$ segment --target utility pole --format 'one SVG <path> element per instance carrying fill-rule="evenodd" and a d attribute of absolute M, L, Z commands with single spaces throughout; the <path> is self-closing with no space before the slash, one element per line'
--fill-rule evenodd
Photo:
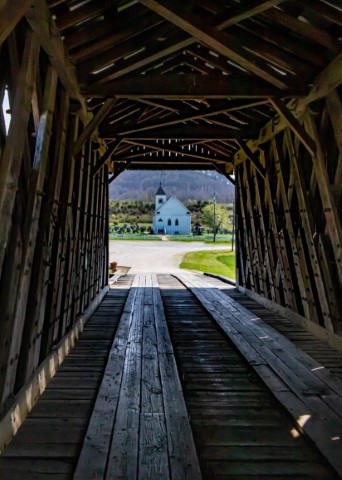
<path fill-rule="evenodd" d="M 214 191 L 213 201 L 214 207 L 214 214 L 213 231 L 214 231 L 213 242 L 216 242 L 216 195 Z"/>
<path fill-rule="evenodd" d="M 234 248 L 235 232 L 235 199 L 234 197 L 233 203 L 233 207 L 232 224 L 232 240 L 231 245 L 232 245 L 231 249 L 233 252 Z"/>

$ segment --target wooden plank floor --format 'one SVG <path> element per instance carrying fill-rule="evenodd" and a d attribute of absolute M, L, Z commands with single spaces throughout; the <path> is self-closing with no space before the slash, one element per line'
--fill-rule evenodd
<path fill-rule="evenodd" d="M 164 305 L 183 385 L 184 393 L 200 461 L 203 475 L 206 479 L 256 479 L 260 480 L 283 479 L 332 479 L 337 478 L 323 458 L 301 434 L 291 421 L 286 411 L 278 403 L 253 371 L 244 358 L 196 299 L 178 280 L 169 276 L 158 276 Z"/>
<path fill-rule="evenodd" d="M 75 480 L 94 479 L 126 479 L 201 480 L 201 474 L 177 370 L 172 347 L 167 328 L 156 275 L 136 275 L 134 279 L 110 354 L 105 373 L 94 408 L 74 477 Z"/>
<path fill-rule="evenodd" d="M 88 323 L 77 345 L 67 358 L 10 446 L 0 458 L 0 480 L 71 479 L 181 480 L 185 479 L 228 480 L 335 480 L 337 476 L 317 449 L 296 427 L 289 414 L 270 392 L 240 352 L 191 291 L 172 275 L 136 276 L 129 292 L 133 278 L 129 276 L 119 279 Z M 219 306 L 220 295 L 215 294 L 208 306 L 222 313 Z M 263 370 L 268 366 L 253 352 Z M 232 291 L 224 287 L 222 293 L 230 295 Z M 313 391 L 306 392 L 311 398 Z"/>
<path fill-rule="evenodd" d="M 330 347 L 328 343 L 318 339 L 311 333 L 289 320 L 278 314 L 267 309 L 246 295 L 241 294 L 235 287 L 228 288 L 220 281 L 213 278 L 210 282 L 213 286 L 221 288 L 228 295 L 272 327 L 281 333 L 298 347 L 311 356 L 329 370 L 335 375 L 342 379 L 342 353 Z"/>
<path fill-rule="evenodd" d="M 127 276 L 119 279 L 116 290 L 110 290 L 101 304 L 89 320 L 77 344 L 65 360 L 13 440 L 0 459 L 0 480 L 44 480 L 48 479 L 61 480 L 71 479 L 76 464 L 105 366 L 108 354 L 129 290 L 133 277 Z"/>

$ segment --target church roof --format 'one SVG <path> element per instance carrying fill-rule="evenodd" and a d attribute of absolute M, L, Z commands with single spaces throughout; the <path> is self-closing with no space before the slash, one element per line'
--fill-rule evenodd
<path fill-rule="evenodd" d="M 161 185 L 161 183 L 156 193 L 156 195 L 166 195 L 166 194 L 163 189 Z"/>
<path fill-rule="evenodd" d="M 154 215 L 157 215 L 158 213 L 162 213 L 163 210 L 170 207 L 173 203 L 175 207 L 179 209 L 179 208 L 185 212 L 191 214 L 191 213 L 183 203 L 178 199 L 174 196 L 172 196 L 165 202 L 157 208 Z M 176 215 L 180 213 L 181 212 L 174 211 Z"/>

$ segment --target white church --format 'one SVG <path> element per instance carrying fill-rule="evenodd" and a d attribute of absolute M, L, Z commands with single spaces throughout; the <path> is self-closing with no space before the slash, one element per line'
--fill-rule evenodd
<path fill-rule="evenodd" d="M 155 234 L 175 235 L 180 234 L 190 234 L 191 230 L 191 213 L 175 196 L 171 196 L 168 200 L 165 192 L 160 184 L 155 196 L 155 211 L 153 219 L 153 228 Z"/>

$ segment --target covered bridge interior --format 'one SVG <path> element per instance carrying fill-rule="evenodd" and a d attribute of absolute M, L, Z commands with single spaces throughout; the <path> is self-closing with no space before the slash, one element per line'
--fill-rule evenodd
<path fill-rule="evenodd" d="M 342 198 L 342 10 L 339 0 L 187 0 L 5 0 L 0 3 L 0 169 L 0 451 L 0 478 L 80 478 L 192 478 L 297 478 L 341 478 L 342 392 L 340 371 L 330 372 L 303 353 L 298 354 L 276 334 L 277 351 L 287 351 L 289 371 L 276 378 L 280 359 L 261 361 L 257 347 L 250 356 L 244 343 L 251 334 L 229 330 L 227 317 L 245 318 L 247 327 L 260 316 L 236 305 L 245 295 L 272 310 L 275 329 L 279 318 L 300 326 L 303 336 L 313 334 L 342 352 L 342 258 L 341 202 Z M 256 467 L 266 454 L 260 447 L 250 467 L 224 469 L 224 458 L 231 458 L 219 441 L 216 445 L 216 460 L 207 460 L 208 451 L 192 444 L 192 430 L 184 432 L 184 444 L 166 469 L 164 456 L 149 469 L 144 462 L 129 473 L 130 458 L 124 468 L 107 459 L 90 474 L 86 459 L 91 451 L 102 452 L 102 446 L 85 444 L 72 461 L 64 451 L 53 456 L 45 445 L 45 455 L 27 447 L 12 454 L 5 449 L 59 367 L 81 333 L 95 309 L 102 301 L 103 322 L 117 306 L 115 292 L 126 292 L 124 314 L 130 308 L 143 316 L 152 304 L 159 320 L 170 308 L 176 289 L 190 291 L 224 330 L 234 336 L 237 345 L 282 405 L 291 413 L 301 434 L 308 437 L 322 455 L 322 466 L 310 471 L 310 454 L 303 469 L 286 470 L 290 460 L 281 456 L 267 467 Z M 227 293 L 219 281 L 185 276 L 178 279 L 148 277 L 120 279 L 108 294 L 108 184 L 126 169 L 214 169 L 236 183 L 237 288 Z M 293 396 L 284 378 L 305 365 L 308 369 L 306 383 L 311 387 Z M 169 418 L 188 418 L 186 407 L 172 392 L 182 394 L 177 373 L 174 386 L 165 391 L 184 407 L 169 414 Z M 303 422 L 300 405 L 309 405 L 311 422 Z M 173 347 L 166 342 L 159 355 L 169 359 Z M 177 297 L 185 313 L 194 300 Z M 145 443 L 134 457 L 149 456 Z M 191 466 L 179 467 L 185 454 L 191 459 Z M 109 405 L 97 422 L 102 425 L 110 411 Z M 118 352 L 122 345 L 115 335 L 114 345 Z M 188 346 L 197 337 L 195 324 Z M 49 421 L 53 431 L 54 408 Z M 135 354 L 126 350 L 123 359 Z M 125 457 L 134 447 L 125 447 Z M 299 365 L 290 364 L 295 356 Z M 98 331 L 106 329 L 100 321 Z M 120 451 L 121 439 L 115 446 Z"/>

